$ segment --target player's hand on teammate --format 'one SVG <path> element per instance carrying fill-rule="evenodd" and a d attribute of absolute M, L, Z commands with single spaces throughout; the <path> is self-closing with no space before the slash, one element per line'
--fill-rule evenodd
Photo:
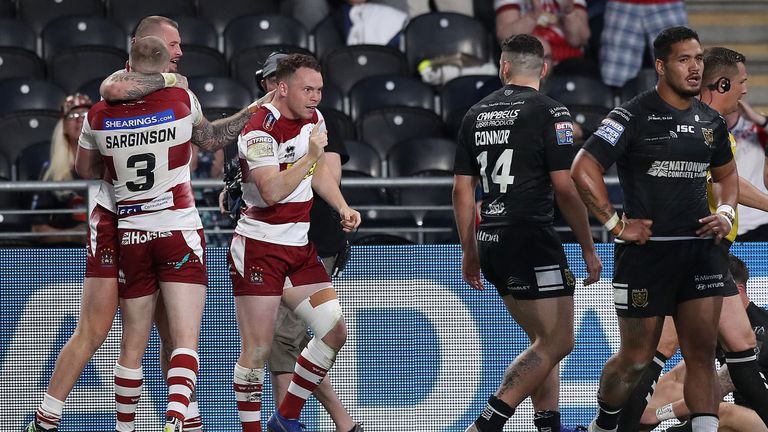
<path fill-rule="evenodd" d="M 266 93 L 266 94 L 249 105 L 248 108 L 249 112 L 253 113 L 257 111 L 261 107 L 273 101 L 275 90 L 270 91 Z"/>
<path fill-rule="evenodd" d="M 346 232 L 351 232 L 357 229 L 361 222 L 361 216 L 359 212 L 347 206 L 345 206 L 339 210 L 339 212 L 341 219 L 340 221 L 343 229 Z"/>
<path fill-rule="evenodd" d="M 715 244 L 717 244 L 731 231 L 731 224 L 724 215 L 717 213 L 698 220 L 703 225 L 695 232 L 701 237 L 714 237 Z"/>
<path fill-rule="evenodd" d="M 173 87 L 178 87 L 180 88 L 187 89 L 189 88 L 188 81 L 187 77 L 178 73 L 174 73 L 174 74 L 176 78 L 176 82 Z"/>
<path fill-rule="evenodd" d="M 651 228 L 653 221 L 649 219 L 628 219 L 624 217 L 622 219 L 624 226 L 622 232 L 616 237 L 621 240 L 629 242 L 633 242 L 641 245 L 646 243 L 652 234 Z"/>
<path fill-rule="evenodd" d="M 313 162 L 317 161 L 324 153 L 324 149 L 328 143 L 327 130 L 320 132 L 320 128 L 324 121 L 325 120 L 320 120 L 313 128 L 310 134 L 308 154 Z"/>
<path fill-rule="evenodd" d="M 582 251 L 583 259 L 586 265 L 588 276 L 583 282 L 585 286 L 591 285 L 593 283 L 599 281 L 602 268 L 602 264 L 600 259 L 595 250 L 594 249 L 590 251 Z"/>
<path fill-rule="evenodd" d="M 479 255 L 476 253 L 463 253 L 461 266 L 462 270 L 462 279 L 466 282 L 475 290 L 484 290 L 484 286 L 482 281 L 480 264 L 479 259 Z"/>

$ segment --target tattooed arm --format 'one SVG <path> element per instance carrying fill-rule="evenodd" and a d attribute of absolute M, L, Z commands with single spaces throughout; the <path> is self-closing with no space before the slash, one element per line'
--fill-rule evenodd
<path fill-rule="evenodd" d="M 246 108 L 227 118 L 221 119 L 211 122 L 203 118 L 200 123 L 194 126 L 191 139 L 192 143 L 209 152 L 214 152 L 237 140 L 238 135 L 251 117 L 251 111 Z"/>
<path fill-rule="evenodd" d="M 131 72 L 121 71 L 113 74 L 106 78 L 102 83 L 100 87 L 100 95 L 108 102 L 113 102 L 137 100 L 153 92 L 166 87 L 165 78 L 160 74 L 147 74 L 136 72 Z M 179 74 L 174 74 L 176 78 L 176 87 L 184 88 L 188 87 L 187 78 Z"/>
<path fill-rule="evenodd" d="M 227 118 L 221 119 L 211 122 L 203 118 L 201 122 L 194 126 L 191 139 L 192 143 L 209 152 L 214 152 L 237 140 L 239 133 L 247 123 L 251 117 L 252 113 L 256 112 L 258 108 L 273 100 L 274 91 L 270 91 L 247 107 L 235 114 Z"/>
<path fill-rule="evenodd" d="M 603 169 L 599 162 L 588 152 L 582 149 L 578 153 L 571 168 L 571 175 L 581 198 L 587 208 L 601 224 L 605 225 L 617 212 L 610 202 L 606 185 L 603 178 Z M 627 219 L 625 215 L 623 220 L 610 231 L 618 238 L 643 244 L 647 241 L 651 234 L 650 228 L 652 224 L 652 220 L 642 219 Z"/>

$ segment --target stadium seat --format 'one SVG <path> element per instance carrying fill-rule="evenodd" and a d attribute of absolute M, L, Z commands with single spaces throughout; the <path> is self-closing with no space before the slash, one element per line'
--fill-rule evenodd
<path fill-rule="evenodd" d="M 272 14 L 243 16 L 235 19 L 227 26 L 224 32 L 224 52 L 226 57 L 230 59 L 239 52 L 249 48 L 266 45 L 290 45 L 307 48 L 308 44 L 308 37 L 306 29 L 300 22 L 288 16 Z"/>
<path fill-rule="evenodd" d="M 460 111 L 462 116 L 469 108 L 494 91 L 502 87 L 498 76 L 490 75 L 470 75 L 458 77 L 444 84 L 439 91 L 441 102 L 443 120 L 447 121 L 451 114 Z"/>
<path fill-rule="evenodd" d="M 272 52 L 293 53 L 312 54 L 307 49 L 296 46 L 288 45 L 265 45 L 245 49 L 234 55 L 230 61 L 231 77 L 242 83 L 251 90 L 254 95 L 262 93 L 255 80 L 255 72 L 263 67 L 265 60 Z"/>
<path fill-rule="evenodd" d="M 346 140 L 356 138 L 354 123 L 350 119 L 344 112 L 329 108 L 321 108 L 320 110 L 326 123 L 333 124 L 336 129 L 342 138 Z"/>
<path fill-rule="evenodd" d="M 0 116 L 16 111 L 37 110 L 47 110 L 57 113 L 66 95 L 63 89 L 57 85 L 49 81 L 23 78 L 16 78 L 0 81 L 0 94 L 4 96 L 0 100 Z"/>
<path fill-rule="evenodd" d="M 0 0 L 0 18 L 14 18 L 16 10 L 15 4 L 15 0 Z"/>
<path fill-rule="evenodd" d="M 387 156 L 389 177 L 407 177 L 419 175 L 453 175 L 453 169 L 456 144 L 453 140 L 442 138 L 417 138 L 399 142 L 391 148 Z"/>
<path fill-rule="evenodd" d="M 136 26 L 142 18 L 152 15 L 172 16 L 191 15 L 195 15 L 195 11 L 194 0 L 132 0 L 128 1 L 122 0 L 105 0 L 107 8 L 107 17 L 117 24 L 128 34 L 133 34 Z"/>
<path fill-rule="evenodd" d="M 198 16 L 210 22 L 219 34 L 223 34 L 227 26 L 232 20 L 246 15 L 267 14 L 279 13 L 280 9 L 278 0 L 198 0 L 197 3 Z"/>
<path fill-rule="evenodd" d="M 48 76 L 68 93 L 76 91 L 81 85 L 97 78 L 108 76 L 114 72 L 124 68 L 128 57 L 127 53 L 123 50 L 110 47 L 91 47 L 86 46 L 67 49 L 53 56 L 49 61 Z"/>
<path fill-rule="evenodd" d="M 205 76 L 228 76 L 228 70 L 226 61 L 221 53 L 216 49 L 204 46 L 183 44 L 183 55 L 178 64 L 178 70 L 188 77 Z"/>
<path fill-rule="evenodd" d="M 55 55 L 65 49 L 84 46 L 102 46 L 115 48 L 125 51 L 127 46 L 126 33 L 113 23 L 102 17 L 75 16 L 60 18 L 48 24 L 42 32 L 43 57 L 49 60 Z"/>
<path fill-rule="evenodd" d="M 28 24 L 38 35 L 42 32 L 46 25 L 55 20 L 62 17 L 75 16 L 103 16 L 103 8 L 101 0 L 68 0 L 64 1 L 60 0 L 18 0 L 18 6 L 17 17 Z"/>
<path fill-rule="evenodd" d="M 439 92 L 441 99 L 442 116 L 446 126 L 446 135 L 453 138 L 457 136 L 463 118 L 469 108 L 494 91 L 501 88 L 501 82 L 497 76 L 485 75 L 472 75 L 455 78 L 443 85 Z"/>
<path fill-rule="evenodd" d="M 359 80 L 349 91 L 350 113 L 353 120 L 374 109 L 390 106 L 404 106 L 417 107 L 435 111 L 435 94 L 431 87 L 415 77 L 402 75 L 376 75 Z"/>
<path fill-rule="evenodd" d="M 356 45 L 337 49 L 324 56 L 323 67 L 325 80 L 337 86 L 344 94 L 348 94 L 353 85 L 362 79 L 370 76 L 384 74 L 408 74 L 407 64 L 402 53 L 393 48 L 373 45 Z"/>
<path fill-rule="evenodd" d="M 325 56 L 332 51 L 346 46 L 346 40 L 344 36 L 344 16 L 341 10 L 337 10 L 326 17 L 313 29 L 311 33 L 314 39 L 314 51 L 321 60 L 325 61 Z"/>
<path fill-rule="evenodd" d="M 387 157 L 387 164 L 390 177 L 452 177 L 456 145 L 453 141 L 441 138 L 418 138 L 400 142 L 391 148 Z M 442 186 L 423 186 L 416 188 L 402 188 L 394 195 L 396 203 L 405 206 L 449 206 L 452 202 L 451 188 Z M 429 218 L 429 226 L 454 227 L 452 211 L 438 210 L 426 210 L 420 209 L 411 211 L 417 225 L 422 226 Z"/>
<path fill-rule="evenodd" d="M 344 111 L 344 95 L 339 88 L 334 85 L 330 83 L 324 83 L 322 94 L 322 98 L 319 106 L 321 110 L 327 108 L 334 109 L 338 111 Z"/>
<path fill-rule="evenodd" d="M 643 68 L 635 78 L 627 82 L 622 89 L 622 102 L 625 102 L 642 93 L 652 88 L 656 85 L 658 78 L 655 69 L 649 68 Z"/>
<path fill-rule="evenodd" d="M 218 34 L 212 25 L 207 21 L 201 18 L 194 16 L 183 15 L 177 16 L 175 15 L 170 17 L 179 24 L 178 28 L 182 43 L 183 52 L 186 53 L 187 46 L 203 46 L 214 49 L 218 49 Z"/>
<path fill-rule="evenodd" d="M 420 108 L 404 107 L 394 107 L 374 110 L 362 116 L 357 122 L 359 138 L 369 144 L 378 151 L 383 160 L 392 146 L 399 142 L 414 138 L 420 138 L 443 137 L 442 123 L 438 115 L 431 111 Z"/>
<path fill-rule="evenodd" d="M 20 181 L 31 181 L 40 179 L 43 167 L 49 159 L 50 151 L 50 139 L 30 145 L 22 150 L 16 160 L 15 167 L 16 165 L 17 179 Z"/>
<path fill-rule="evenodd" d="M 12 78 L 28 78 L 41 79 L 45 77 L 45 63 L 32 51 L 20 48 L 8 47 L 0 47 L 0 80 Z"/>
<path fill-rule="evenodd" d="M 404 31 L 405 41 L 405 51 L 410 71 L 415 72 L 419 63 L 423 60 L 435 58 L 442 55 L 453 55 L 459 53 L 471 56 L 484 64 L 490 59 L 491 51 L 490 46 L 491 36 L 486 30 L 482 23 L 471 17 L 455 13 L 446 12 L 442 13 L 437 12 L 420 15 L 411 19 Z"/>
<path fill-rule="evenodd" d="M 193 91 L 198 98 L 203 109 L 233 109 L 238 111 L 249 105 L 253 100 L 251 93 L 244 85 L 235 80 L 225 77 L 195 77 L 189 79 L 189 89 Z"/>
<path fill-rule="evenodd" d="M 584 141 L 590 135 L 596 131 L 602 121 L 610 110 L 607 108 L 599 106 L 579 105 L 569 105 L 567 106 L 573 120 L 580 124 L 585 134 Z"/>
<path fill-rule="evenodd" d="M 36 52 L 36 34 L 33 29 L 21 21 L 8 18 L 0 18 L 0 47 L 7 47 L 22 48 L 32 52 Z"/>
<path fill-rule="evenodd" d="M 600 106 L 608 108 L 613 108 L 614 104 L 612 92 L 608 86 L 598 79 L 582 76 L 562 75 L 560 76 L 553 76 L 548 79 L 546 90 L 547 95 L 565 105 L 585 105 Z"/>
<path fill-rule="evenodd" d="M 361 141 L 348 139 L 343 141 L 349 155 L 349 160 L 342 167 L 342 178 L 346 175 L 355 176 L 381 177 L 381 159 L 377 151 L 367 144 Z"/>
<path fill-rule="evenodd" d="M 106 77 L 107 76 L 95 78 L 80 85 L 76 92 L 87 95 L 93 101 L 98 101 L 101 99 L 100 90 L 100 86 Z"/>
<path fill-rule="evenodd" d="M 24 149 L 36 143 L 48 140 L 50 139 L 54 128 L 59 119 L 59 115 L 43 111 L 30 111 L 26 112 L 17 112 L 0 117 L 0 128 L 3 132 L 0 136 L 0 153 L 3 153 L 8 161 L 15 161 Z M 10 178 L 16 179 L 16 174 L 14 169 Z"/>
<path fill-rule="evenodd" d="M 11 164 L 7 157 L 4 153 L 0 153 L 0 181 L 5 181 L 10 180 L 11 176 Z"/>

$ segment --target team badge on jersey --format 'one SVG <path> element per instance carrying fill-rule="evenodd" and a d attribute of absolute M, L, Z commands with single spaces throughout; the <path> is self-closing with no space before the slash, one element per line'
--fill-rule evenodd
<path fill-rule="evenodd" d="M 264 131 L 271 131 L 273 128 L 276 121 L 276 119 L 272 112 L 268 112 L 266 116 L 262 125 Z"/>
<path fill-rule="evenodd" d="M 99 259 L 102 266 L 113 266 L 114 264 L 114 255 L 115 251 L 113 249 L 109 248 L 104 248 L 101 252 Z"/>
<path fill-rule="evenodd" d="M 263 273 L 261 268 L 257 267 L 253 267 L 249 269 L 249 275 L 248 279 L 251 284 L 263 284 Z"/>
<path fill-rule="evenodd" d="M 274 151 L 273 146 L 274 140 L 268 136 L 258 136 L 247 141 L 247 153 L 246 155 L 249 160 L 253 160 L 264 157 L 274 157 Z"/>
<path fill-rule="evenodd" d="M 648 291 L 645 289 L 633 289 L 631 295 L 632 293 L 632 303 L 634 307 L 639 308 L 645 308 L 648 304 Z"/>
<path fill-rule="evenodd" d="M 703 128 L 702 129 L 702 133 L 705 140 L 705 143 L 710 147 L 712 147 L 714 142 L 714 133 L 713 129 Z"/>
<path fill-rule="evenodd" d="M 595 134 L 596 135 L 601 138 L 608 142 L 611 146 L 615 146 L 618 142 L 624 130 L 625 129 L 623 125 L 616 121 L 608 118 L 602 120 L 601 124 Z"/>
<path fill-rule="evenodd" d="M 573 145 L 573 127 L 572 123 L 568 122 L 559 122 L 555 124 L 555 128 L 557 143 L 559 145 Z"/>

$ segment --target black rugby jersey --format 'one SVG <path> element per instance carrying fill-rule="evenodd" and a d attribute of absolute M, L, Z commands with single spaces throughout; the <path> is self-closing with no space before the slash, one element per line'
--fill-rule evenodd
<path fill-rule="evenodd" d="M 552 224 L 554 211 L 554 195 L 549 173 L 553 171 L 569 169 L 574 155 L 572 119 L 567 109 L 559 103 L 530 87 L 508 85 L 491 94 L 472 107 L 464 117 L 459 134 L 454 167 L 454 174 L 480 177 L 482 189 L 481 226 L 487 227 L 508 225 L 517 222 L 527 222 L 544 225 Z"/>
<path fill-rule="evenodd" d="M 697 220 L 711 214 L 707 202 L 707 172 L 710 166 L 718 167 L 726 164 L 734 158 L 729 147 L 728 132 L 725 122 L 717 112 L 695 98 L 687 110 L 678 110 L 668 105 L 653 88 L 610 112 L 598 129 L 585 143 L 584 149 L 593 155 L 605 169 L 617 162 L 618 175 L 624 194 L 624 210 L 628 217 L 653 220 L 652 237 L 697 237 L 695 232 L 701 225 Z"/>
<path fill-rule="evenodd" d="M 768 346 L 765 345 L 765 335 L 766 327 L 768 327 L 768 311 L 750 302 L 746 309 L 749 320 L 755 334 L 757 342 L 757 348 L 759 352 L 758 361 L 760 368 L 764 371 L 768 370 Z"/>

